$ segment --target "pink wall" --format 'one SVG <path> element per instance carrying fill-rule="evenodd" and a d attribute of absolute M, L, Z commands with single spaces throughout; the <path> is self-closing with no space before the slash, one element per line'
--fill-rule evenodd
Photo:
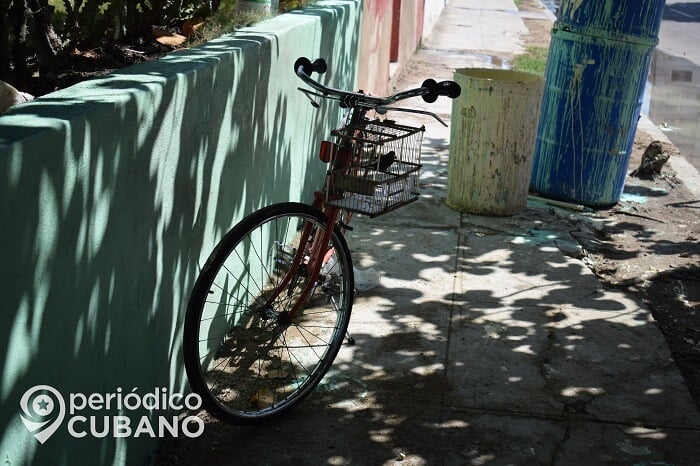
<path fill-rule="evenodd" d="M 362 22 L 360 44 L 360 57 L 358 81 L 359 88 L 369 93 L 377 95 L 385 95 L 389 93 L 389 78 L 392 24 L 393 16 L 393 0 L 375 0 L 363 2 Z"/>
<path fill-rule="evenodd" d="M 400 17 L 398 31 L 398 61 L 400 65 L 405 64 L 413 55 L 420 45 L 423 28 L 424 4 L 423 0 L 394 0 L 400 4 Z"/>
<path fill-rule="evenodd" d="M 385 95 L 391 93 L 392 77 L 396 78 L 401 69 L 410 59 L 420 45 L 423 32 L 424 16 L 424 0 L 372 0 L 363 2 L 363 13 L 360 45 L 359 88 L 376 95 Z"/>

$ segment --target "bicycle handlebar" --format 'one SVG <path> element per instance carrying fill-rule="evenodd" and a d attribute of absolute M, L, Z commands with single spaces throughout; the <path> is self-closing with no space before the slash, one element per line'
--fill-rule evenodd
<path fill-rule="evenodd" d="M 408 98 L 420 96 L 428 103 L 435 102 L 439 96 L 446 96 L 453 99 L 459 96 L 461 92 L 460 85 L 453 81 L 443 81 L 439 83 L 432 79 L 425 80 L 420 88 L 411 89 L 386 97 L 377 97 L 368 95 L 361 92 L 356 93 L 327 87 L 310 77 L 313 72 L 324 74 L 327 70 L 327 65 L 325 60 L 321 58 L 312 61 L 305 57 L 299 57 L 294 64 L 294 71 L 300 79 L 313 88 L 321 93 L 324 98 L 331 97 L 336 98 L 347 107 L 363 107 L 374 109 L 388 105 Z M 427 112 L 416 111 L 416 113 L 431 113 Z M 408 111 L 408 109 L 396 109 L 399 110 Z"/>

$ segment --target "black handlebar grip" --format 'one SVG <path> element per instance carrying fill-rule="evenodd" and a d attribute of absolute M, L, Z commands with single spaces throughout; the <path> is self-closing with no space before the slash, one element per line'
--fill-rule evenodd
<path fill-rule="evenodd" d="M 446 96 L 452 99 L 459 97 L 461 94 L 461 88 L 459 84 L 453 81 L 443 81 L 438 84 L 438 91 L 440 95 Z"/>
<path fill-rule="evenodd" d="M 429 91 L 422 95 L 423 100 L 428 103 L 432 103 L 436 101 L 440 94 L 439 94 L 436 81 L 432 79 L 427 79 L 422 83 L 422 87 L 427 89 Z"/>
<path fill-rule="evenodd" d="M 316 59 L 312 63 L 307 57 L 300 57 L 295 61 L 294 66 L 294 72 L 296 73 L 300 67 L 302 68 L 304 73 L 309 76 L 314 72 L 321 74 L 325 73 L 327 69 L 327 65 L 325 60 L 321 58 Z"/>
<path fill-rule="evenodd" d="M 299 57 L 294 64 L 294 69 L 295 75 L 301 67 L 303 71 L 306 75 L 310 75 L 313 71 L 313 65 L 309 59 L 305 57 Z"/>
<path fill-rule="evenodd" d="M 457 97 L 461 94 L 461 88 L 458 83 L 451 81 L 445 81 L 438 83 L 432 79 L 428 79 L 423 82 L 422 87 L 427 89 L 426 93 L 422 95 L 422 97 L 426 103 L 432 103 L 436 101 L 439 96 L 446 96 L 453 99 Z"/>
<path fill-rule="evenodd" d="M 313 66 L 313 70 L 319 74 L 324 74 L 327 70 L 327 64 L 324 58 L 318 58 L 317 59 L 313 61 L 312 66 Z"/>

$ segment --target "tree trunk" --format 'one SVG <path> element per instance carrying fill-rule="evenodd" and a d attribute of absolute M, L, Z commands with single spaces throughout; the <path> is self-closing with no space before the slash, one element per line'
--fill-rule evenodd
<path fill-rule="evenodd" d="M 10 0 L 0 0 L 0 80 L 11 81 L 10 56 L 10 38 L 9 34 L 10 28 Z"/>
<path fill-rule="evenodd" d="M 137 34 L 138 21 L 137 2 L 136 0 L 127 0 L 126 5 L 126 37 L 130 39 L 135 38 Z"/>
<path fill-rule="evenodd" d="M 36 47 L 41 71 L 55 72 L 58 67 L 58 55 L 62 47 L 61 41 L 53 29 L 51 22 L 54 9 L 48 4 L 48 0 L 28 0 L 32 11 L 32 19 L 29 24 L 33 39 L 36 43 Z"/>
<path fill-rule="evenodd" d="M 28 88 L 28 82 L 30 77 L 27 62 L 29 55 L 29 48 L 27 44 L 28 34 L 27 28 L 28 14 L 28 8 L 26 4 L 26 0 L 13 0 L 10 15 L 14 40 L 12 46 L 12 58 L 14 65 L 14 78 L 9 81 L 20 91 L 26 91 Z"/>

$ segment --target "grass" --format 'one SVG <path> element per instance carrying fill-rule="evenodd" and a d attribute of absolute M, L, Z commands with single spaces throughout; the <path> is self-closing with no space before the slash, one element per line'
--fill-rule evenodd
<path fill-rule="evenodd" d="M 544 75 L 545 71 L 547 57 L 549 48 L 544 47 L 528 46 L 525 54 L 519 55 L 513 61 L 513 70 L 528 72 L 540 75 Z"/>

